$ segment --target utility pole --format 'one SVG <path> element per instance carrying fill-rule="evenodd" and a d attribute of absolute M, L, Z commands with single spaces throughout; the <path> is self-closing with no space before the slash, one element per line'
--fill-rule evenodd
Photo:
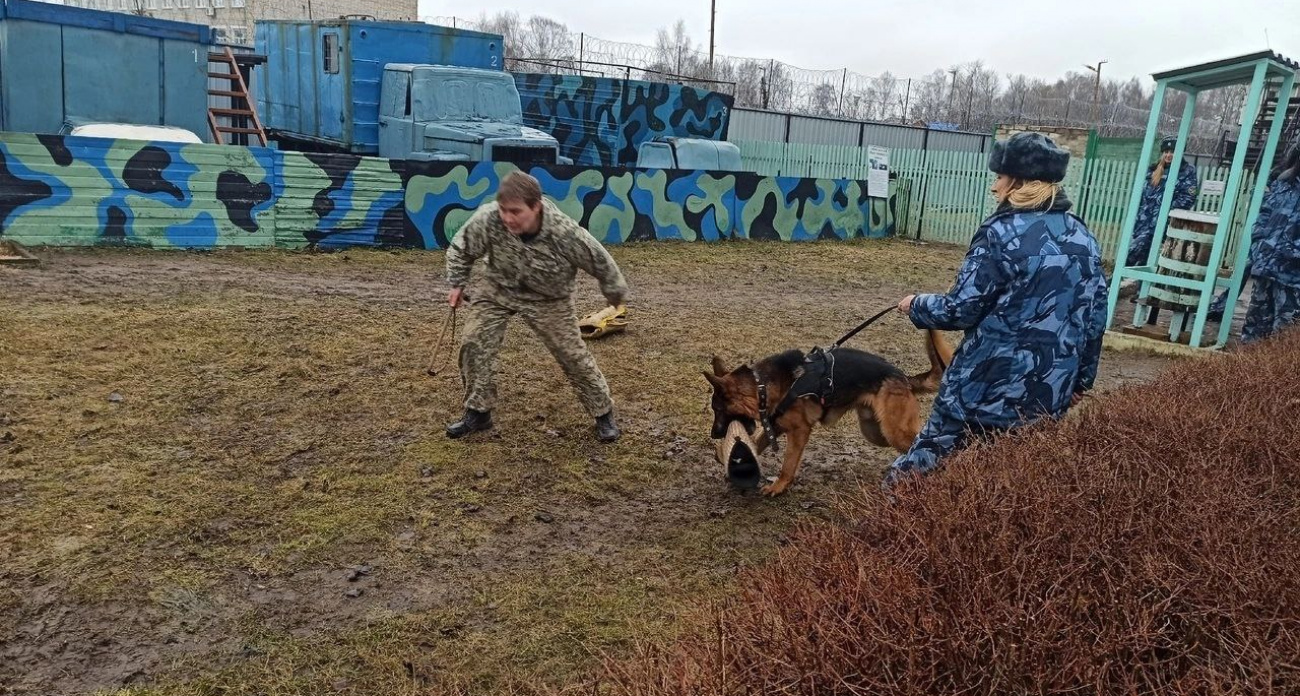
<path fill-rule="evenodd" d="M 912 81 L 909 77 L 908 81 L 906 93 L 903 105 L 902 123 L 907 124 L 908 120 L 908 112 L 910 104 L 910 94 Z"/>
<path fill-rule="evenodd" d="M 1093 99 L 1092 120 L 1094 126 L 1098 125 L 1099 94 L 1101 82 L 1101 72 L 1102 66 L 1109 61 L 1101 59 L 1096 66 L 1085 65 L 1084 67 L 1095 73 L 1095 82 Z"/>
<path fill-rule="evenodd" d="M 975 82 L 975 70 L 972 70 L 968 98 L 968 103 L 964 117 L 963 116 L 962 128 L 965 129 L 969 128 L 969 122 L 973 105 Z"/>
<path fill-rule="evenodd" d="M 843 74 L 841 92 L 839 99 L 838 110 L 840 112 L 840 116 L 843 117 L 843 106 L 845 93 L 847 82 L 847 68 L 844 68 Z"/>
<path fill-rule="evenodd" d="M 947 110 L 947 118 L 951 119 L 953 115 L 952 109 L 953 99 L 955 96 L 955 92 L 958 70 L 956 69 L 951 69 L 948 71 L 952 76 L 952 85 L 950 89 L 950 95 Z"/>
<path fill-rule="evenodd" d="M 714 70 L 715 33 L 716 27 L 716 0 L 711 0 L 710 35 L 709 62 L 709 70 L 711 79 L 715 75 Z"/>

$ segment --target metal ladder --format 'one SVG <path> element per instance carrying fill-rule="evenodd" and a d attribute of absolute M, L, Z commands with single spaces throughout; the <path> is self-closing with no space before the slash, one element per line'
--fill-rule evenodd
<path fill-rule="evenodd" d="M 215 143 L 244 145 L 253 144 L 267 145 L 267 136 L 258 116 L 243 74 L 232 50 L 228 46 L 219 52 L 210 52 L 208 78 L 230 81 L 230 89 L 208 88 L 209 97 L 225 97 L 230 99 L 230 108 L 209 107 L 207 116 Z M 255 136 L 258 142 L 250 143 L 250 136 Z M 217 66 L 226 66 L 224 72 Z M 233 136 L 228 141 L 226 136 Z"/>

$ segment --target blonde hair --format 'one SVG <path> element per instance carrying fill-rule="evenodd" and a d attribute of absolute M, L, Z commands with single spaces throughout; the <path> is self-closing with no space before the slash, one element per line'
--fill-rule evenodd
<path fill-rule="evenodd" d="M 1011 189 L 1003 200 L 1012 207 L 1019 209 L 1037 209 L 1045 207 L 1050 208 L 1055 204 L 1057 196 L 1061 193 L 1062 187 L 1058 184 L 1037 180 L 1026 181 L 1017 179 L 1013 183 Z"/>
<path fill-rule="evenodd" d="M 1163 179 L 1165 171 L 1165 163 L 1162 155 L 1153 171 L 1151 178 L 1151 186 L 1159 186 Z"/>

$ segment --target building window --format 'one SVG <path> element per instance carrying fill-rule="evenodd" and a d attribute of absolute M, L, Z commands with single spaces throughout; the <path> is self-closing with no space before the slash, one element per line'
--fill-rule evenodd
<path fill-rule="evenodd" d="M 179 0 L 179 7 L 183 9 L 189 9 L 191 6 L 191 0 Z"/>
<path fill-rule="evenodd" d="M 206 9 L 208 6 L 208 0 L 194 0 L 194 7 L 198 9 Z"/>
<path fill-rule="evenodd" d="M 145 8 L 148 10 L 158 10 L 158 4 L 157 0 L 146 0 Z"/>
<path fill-rule="evenodd" d="M 323 35 L 323 43 L 322 56 L 324 72 L 331 74 L 337 74 L 339 70 L 337 51 L 338 51 L 338 34 L 327 33 Z"/>
<path fill-rule="evenodd" d="M 230 5 L 233 8 L 244 8 L 246 5 L 246 0 L 231 0 Z"/>
<path fill-rule="evenodd" d="M 211 0 L 213 8 L 225 8 L 225 0 Z"/>
<path fill-rule="evenodd" d="M 231 42 L 236 45 L 244 46 L 249 45 L 247 31 L 247 27 L 232 27 L 232 38 Z"/>
<path fill-rule="evenodd" d="M 170 10 L 175 9 L 176 4 L 174 0 L 162 0 L 162 8 L 166 10 Z"/>

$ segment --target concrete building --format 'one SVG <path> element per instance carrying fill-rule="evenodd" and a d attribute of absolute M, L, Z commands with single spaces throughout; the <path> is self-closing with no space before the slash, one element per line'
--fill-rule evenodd
<path fill-rule="evenodd" d="M 71 6 L 128 13 L 156 18 L 209 25 L 215 30 L 218 42 L 251 47 L 254 41 L 254 21 L 265 19 L 332 19 L 347 15 L 371 17 L 377 20 L 418 21 L 418 0 L 64 0 L 58 3 Z"/>

